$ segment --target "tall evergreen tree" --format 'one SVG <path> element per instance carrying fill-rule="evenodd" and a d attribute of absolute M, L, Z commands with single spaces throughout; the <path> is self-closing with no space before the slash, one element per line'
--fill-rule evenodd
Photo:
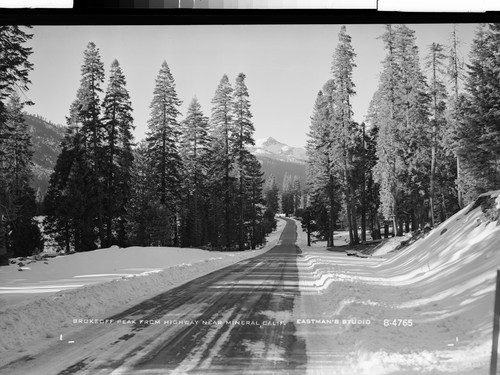
<path fill-rule="evenodd" d="M 13 93 L 6 107 L 7 111 L 7 117 L 6 126 L 12 130 L 10 136 L 4 144 L 5 160 L 4 176 L 6 183 L 6 189 L 8 200 L 6 216 L 8 232 L 8 249 L 16 256 L 27 256 L 36 251 L 41 251 L 43 246 L 37 224 L 33 219 L 36 214 L 35 192 L 31 186 L 31 181 L 33 177 L 32 168 L 32 158 L 33 152 L 29 130 L 23 116 L 23 105 L 18 94 Z"/>
<path fill-rule="evenodd" d="M 301 188 L 300 177 L 298 176 L 294 176 L 292 186 L 293 184 L 293 211 L 294 213 L 299 209 L 301 205 L 301 201 L 302 193 Z"/>
<path fill-rule="evenodd" d="M 158 246 L 170 243 L 172 238 L 171 215 L 167 208 L 160 203 L 160 198 L 157 192 L 156 186 L 150 183 L 154 180 L 155 173 L 149 160 L 149 153 L 146 141 L 141 141 L 138 146 L 133 150 L 134 156 L 131 178 L 131 195 L 126 208 L 126 226 L 129 236 L 129 241 L 134 244 L 140 246 Z"/>
<path fill-rule="evenodd" d="M 9 204 L 10 200 L 7 190 L 7 180 L 5 176 L 5 169 L 7 165 L 5 158 L 6 143 L 12 135 L 14 129 L 7 124 L 8 114 L 6 102 L 10 96 L 17 88 L 23 91 L 28 89 L 30 82 L 28 76 L 33 67 L 29 59 L 32 52 L 31 48 L 26 46 L 27 41 L 32 38 L 32 35 L 24 31 L 18 26 L 12 26 L 4 25 L 0 27 L 0 265 L 7 263 L 7 251 L 6 236 L 7 232 L 5 226 L 8 214 L 12 209 Z"/>
<path fill-rule="evenodd" d="M 255 144 L 253 137 L 254 127 L 251 119 L 252 115 L 250 109 L 249 93 L 245 81 L 246 75 L 240 72 L 236 79 L 233 94 L 233 131 L 230 140 L 230 146 L 237 169 L 238 187 L 237 199 L 239 208 L 238 229 L 238 247 L 240 251 L 245 249 L 245 207 L 247 203 L 245 200 L 245 186 L 247 177 L 246 174 L 248 167 L 253 164 L 253 159 L 247 147 Z"/>
<path fill-rule="evenodd" d="M 97 240 L 95 230 L 96 205 L 94 180 L 95 176 L 91 158 L 89 158 L 80 115 L 80 105 L 77 97 L 70 108 L 70 114 L 67 118 L 67 126 L 65 135 L 61 143 L 61 151 L 50 179 L 49 186 L 44 203 L 46 215 L 45 226 L 47 233 L 51 234 L 66 252 L 73 250 L 78 252 L 92 250 L 97 248 Z"/>
<path fill-rule="evenodd" d="M 85 251 L 92 250 L 107 243 L 104 227 L 104 194 L 106 185 L 105 164 L 105 156 L 106 135 L 101 116 L 101 101 L 100 97 L 104 80 L 104 70 L 98 48 L 91 41 L 84 52 L 84 60 L 81 70 L 80 86 L 75 99 L 70 108 L 70 113 L 67 119 L 68 127 L 61 145 L 62 151 L 58 158 L 50 183 L 45 203 L 47 212 L 46 224 L 49 229 L 59 241 L 66 250 Z"/>
<path fill-rule="evenodd" d="M 204 116 L 201 106 L 195 96 L 189 105 L 185 119 L 182 123 L 181 152 L 184 167 L 183 188 L 184 195 L 183 204 L 184 208 L 182 233 L 185 233 L 181 237 L 183 246 L 199 246 L 206 242 L 206 231 L 204 223 L 208 220 L 205 208 L 207 198 L 205 193 L 208 187 L 207 176 L 211 139 L 209 136 L 209 123 L 208 118 Z"/>
<path fill-rule="evenodd" d="M 457 27 L 453 23 L 453 28 L 449 39 L 449 43 L 447 47 L 448 62 L 447 67 L 447 71 L 449 90 L 447 109 L 445 114 L 448 125 L 444 135 L 444 143 L 447 154 L 452 153 L 456 159 L 456 178 L 455 182 L 457 194 L 457 203 L 459 208 L 463 207 L 463 191 L 461 177 L 460 157 L 457 152 L 459 139 L 457 139 L 457 133 L 459 130 L 459 124 L 462 118 L 458 116 L 462 111 L 460 105 L 460 98 L 462 92 L 464 73 L 464 63 L 459 53 L 459 49 L 461 42 L 458 36 Z"/>
<path fill-rule="evenodd" d="M 351 44 L 351 37 L 347 34 L 345 26 L 342 26 L 338 36 L 339 41 L 333 56 L 332 69 L 333 89 L 332 94 L 332 98 L 334 109 L 334 116 L 332 124 L 332 131 L 333 141 L 331 145 L 331 152 L 335 155 L 333 159 L 337 169 L 342 171 L 342 180 L 343 190 L 346 202 L 346 210 L 349 229 L 350 243 L 353 244 L 360 242 L 358 238 L 354 200 L 353 163 L 353 155 L 356 139 L 356 125 L 352 119 L 353 112 L 352 111 L 351 99 L 356 94 L 352 76 L 355 65 L 354 60 L 356 55 Z"/>
<path fill-rule="evenodd" d="M 29 57 L 32 53 L 32 48 L 26 46 L 26 43 L 34 36 L 24 31 L 18 26 L 2 25 L 0 28 L 0 121 L 4 124 L 6 120 L 6 105 L 5 100 L 18 89 L 23 90 L 27 90 L 30 83 L 29 77 L 29 73 L 33 68 L 33 64 L 29 61 Z"/>
<path fill-rule="evenodd" d="M 104 215 L 103 208 L 105 187 L 102 181 L 104 154 L 103 156 L 104 140 L 105 136 L 104 129 L 101 119 L 101 100 L 102 88 L 101 86 L 104 82 L 104 66 L 101 60 L 99 50 L 93 42 L 89 42 L 84 53 L 84 60 L 81 69 L 81 74 L 80 87 L 77 94 L 77 99 L 75 103 L 77 110 L 76 114 L 78 121 L 82 123 L 81 133 L 83 137 L 85 156 L 89 161 L 91 166 L 92 171 L 90 184 L 92 197 L 89 201 L 95 204 L 98 234 L 100 246 L 105 245 Z"/>
<path fill-rule="evenodd" d="M 436 172 L 437 164 L 440 163 L 437 156 L 438 152 L 442 150 L 441 146 L 438 142 L 438 133 L 443 133 L 442 129 L 444 128 L 445 124 L 444 111 L 445 113 L 445 101 L 447 96 L 444 78 L 445 71 L 444 71 L 446 55 L 444 53 L 444 47 L 438 43 L 432 43 L 429 47 L 426 59 L 426 66 L 429 72 L 430 80 L 430 95 L 432 99 L 432 113 L 431 156 L 430 183 L 429 199 L 430 217 L 431 226 L 434 226 L 435 214 L 436 178 Z"/>
<path fill-rule="evenodd" d="M 333 163 L 331 149 L 332 139 L 331 128 L 330 124 L 333 117 L 333 108 L 331 104 L 331 96 L 333 81 L 331 80 L 324 85 L 323 90 L 318 93 L 315 103 L 306 147 L 308 157 L 307 182 L 310 199 L 312 216 L 314 217 L 320 236 L 324 237 L 327 241 L 327 246 L 334 246 L 333 238 L 336 220 L 340 206 L 340 189 L 337 172 L 333 167 Z"/>
<path fill-rule="evenodd" d="M 372 100 L 369 113 L 370 124 L 379 128 L 377 147 L 377 164 L 374 170 L 375 181 L 380 185 L 382 212 L 386 220 L 392 220 L 394 231 L 398 236 L 403 234 L 403 221 L 411 222 L 414 228 L 428 219 L 428 212 L 422 209 L 428 201 L 429 190 L 428 173 L 430 169 L 430 141 L 431 135 L 428 119 L 429 100 L 425 78 L 421 70 L 414 32 L 405 25 L 392 26 L 388 25 L 382 38 L 388 52 L 383 64 L 379 87 Z"/>
<path fill-rule="evenodd" d="M 462 103 L 465 108 L 465 116 L 458 133 L 460 140 L 458 151 L 460 158 L 464 160 L 462 177 L 465 203 L 469 203 L 479 194 L 491 189 L 498 189 L 500 182 L 500 113 L 497 109 L 500 98 L 500 60 L 499 56 L 500 40 L 500 24 L 488 24 L 480 27 L 477 31 L 471 47 L 470 62 L 465 86 L 466 98 Z"/>
<path fill-rule="evenodd" d="M 148 127 L 147 139 L 148 149 L 148 160 L 154 173 L 153 183 L 160 198 L 160 203 L 171 213 L 170 224 L 174 236 L 168 244 L 178 245 L 178 213 L 180 194 L 180 178 L 182 163 L 179 152 L 180 126 L 177 119 L 180 114 L 179 108 L 181 103 L 177 96 L 174 79 L 166 62 L 164 61 L 156 79 L 153 97 L 150 105 L 151 111 Z M 170 230 L 165 227 L 165 231 Z"/>
<path fill-rule="evenodd" d="M 266 180 L 263 189 L 264 199 L 266 208 L 262 219 L 263 221 L 263 230 L 266 234 L 270 232 L 276 228 L 276 223 L 275 216 L 279 210 L 279 189 L 276 183 L 275 175 L 270 174 Z"/>
<path fill-rule="evenodd" d="M 233 225 L 234 215 L 233 203 L 235 191 L 235 177 L 233 171 L 234 154 L 231 151 L 230 145 L 233 132 L 233 89 L 228 79 L 227 75 L 223 75 L 212 100 L 212 113 L 210 121 L 211 129 L 211 136 L 213 140 L 211 151 L 212 157 L 210 175 L 212 177 L 210 182 L 211 200 L 211 210 L 210 221 L 212 225 L 211 231 L 211 242 L 213 246 L 220 247 L 228 249 L 236 238 L 234 224 Z"/>
<path fill-rule="evenodd" d="M 279 210 L 279 189 L 277 185 L 275 176 L 271 173 L 266 180 L 263 190 L 267 209 L 273 213 L 273 217 Z"/>
<path fill-rule="evenodd" d="M 125 246 L 124 222 L 125 208 L 130 195 L 130 184 L 133 155 L 132 151 L 133 137 L 132 133 L 133 127 L 132 108 L 129 94 L 126 88 L 126 79 L 118 62 L 115 58 L 111 66 L 108 85 L 103 103 L 103 125 L 105 146 L 103 152 L 104 161 L 103 163 L 104 175 L 106 179 L 105 191 L 106 223 L 106 236 L 107 246 L 111 246 L 115 240 L 120 246 Z M 117 232 L 119 236 L 115 239 L 113 232 Z"/>
<path fill-rule="evenodd" d="M 248 242 L 248 248 L 254 249 L 259 245 L 263 244 L 265 240 L 265 236 L 273 229 L 264 227 L 263 216 L 264 203 L 263 196 L 263 188 L 264 180 L 262 179 L 263 173 L 261 170 L 261 165 L 254 155 L 248 154 L 244 168 L 244 190 L 245 210 L 244 215 L 245 231 L 244 236 Z"/>
<path fill-rule="evenodd" d="M 281 200 L 281 209 L 283 213 L 287 216 L 293 215 L 294 209 L 294 197 L 293 182 L 293 178 L 287 171 L 284 176 L 282 187 Z"/>

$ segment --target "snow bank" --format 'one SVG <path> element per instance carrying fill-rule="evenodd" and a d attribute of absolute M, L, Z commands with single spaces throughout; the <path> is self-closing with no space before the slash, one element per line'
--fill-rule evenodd
<path fill-rule="evenodd" d="M 277 230 L 270 235 L 266 246 L 259 250 L 239 252 L 211 252 L 198 249 L 176 248 L 143 248 L 135 247 L 123 249 L 113 248 L 58 257 L 47 261 L 47 264 L 42 261 L 30 264 L 29 270 L 18 272 L 18 264 L 0 268 L 0 331 L 0 353 L 4 352 L 0 361 L 0 365 L 11 359 L 18 351 L 47 340 L 56 340 L 62 334 L 72 329 L 72 319 L 112 315 L 146 299 L 201 276 L 246 259 L 259 255 L 275 246 L 285 225 L 285 221 L 279 219 Z"/>
<path fill-rule="evenodd" d="M 298 326 L 299 335 L 305 337 L 310 365 L 308 373 L 330 373 L 333 367 L 338 374 L 413 374 L 428 373 L 481 374 L 487 372 L 491 348 L 494 297 L 496 273 L 500 266 L 499 192 L 489 192 L 433 230 L 426 236 L 401 251 L 367 259 L 351 257 L 317 248 L 302 246 L 302 258 L 298 260 L 301 295 L 296 302 L 294 314 L 297 318 L 338 319 L 340 323 Z M 316 354 L 325 352 L 325 348 L 338 353 L 330 362 Z M 301 243 L 305 243 L 305 235 L 299 233 Z M 353 318 L 358 324 L 348 323 Z"/>

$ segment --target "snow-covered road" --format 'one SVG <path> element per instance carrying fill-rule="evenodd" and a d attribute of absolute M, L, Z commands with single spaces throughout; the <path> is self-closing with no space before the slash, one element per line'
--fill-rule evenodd
<path fill-rule="evenodd" d="M 295 244 L 296 236 L 295 222 L 288 220 L 280 239 L 280 244 L 264 254 L 214 272 L 144 301 L 115 315 L 108 316 L 74 317 L 73 323 L 84 328 L 65 337 L 55 344 L 32 355 L 27 355 L 3 367 L 0 371 L 11 374 L 70 374 L 74 373 L 89 374 L 196 373 L 200 374 L 215 373 L 233 374 L 237 372 L 249 373 L 284 370 L 288 373 L 303 373 L 306 368 L 306 351 L 303 341 L 297 340 L 295 322 L 291 319 L 299 285 L 296 258 L 300 250 Z"/>

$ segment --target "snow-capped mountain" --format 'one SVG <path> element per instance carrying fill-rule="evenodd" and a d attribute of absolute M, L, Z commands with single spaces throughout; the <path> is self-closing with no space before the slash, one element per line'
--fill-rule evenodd
<path fill-rule="evenodd" d="M 283 143 L 282 143 L 271 137 L 267 137 L 269 138 L 255 140 L 255 146 L 249 148 L 250 152 L 251 152 L 258 157 L 266 157 L 277 160 L 282 161 L 303 164 L 305 164 L 307 159 L 306 151 L 304 148 L 296 147 L 289 146 Z"/>

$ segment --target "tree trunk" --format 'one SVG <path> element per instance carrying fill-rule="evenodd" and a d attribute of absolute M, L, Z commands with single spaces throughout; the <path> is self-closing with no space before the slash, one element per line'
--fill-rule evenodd
<path fill-rule="evenodd" d="M 441 214 L 440 221 L 443 222 L 445 221 L 448 215 L 447 214 L 446 206 L 445 201 L 445 197 L 443 192 L 441 190 Z"/>
<path fill-rule="evenodd" d="M 109 163 L 108 178 L 107 199 L 108 209 L 106 221 L 107 243 L 107 247 L 110 247 L 112 244 L 112 222 L 114 211 L 113 186 L 114 183 L 113 178 L 114 160 L 115 148 L 114 150 L 115 142 L 115 116 L 116 118 L 115 108 L 113 108 L 113 118 L 111 122 L 111 127 L 109 143 L 110 147 Z"/>
<path fill-rule="evenodd" d="M 308 213 L 307 223 L 306 225 L 307 231 L 307 246 L 311 247 L 311 220 Z"/>
<path fill-rule="evenodd" d="M 458 200 L 458 204 L 460 209 L 463 208 L 463 195 L 461 186 L 461 182 L 460 177 L 461 179 L 460 166 L 460 156 L 457 155 L 456 159 L 457 179 L 457 186 Z"/>
<path fill-rule="evenodd" d="M 7 256 L 6 237 L 7 235 L 4 226 L 2 218 L 3 215 L 0 215 L 0 265 L 6 265 L 8 264 L 7 260 Z"/>
<path fill-rule="evenodd" d="M 432 142 L 431 161 L 430 186 L 430 199 L 429 197 L 430 210 L 429 215 L 430 213 L 431 226 L 434 227 L 434 215 L 435 217 L 434 208 L 435 184 L 436 159 L 436 121 L 434 119 L 432 129 L 432 137 L 431 144 Z"/>
<path fill-rule="evenodd" d="M 351 225 L 353 236 L 353 243 L 351 244 L 359 244 L 359 240 L 358 229 L 355 211 L 352 203 L 351 204 Z"/>
<path fill-rule="evenodd" d="M 240 251 L 244 251 L 244 218 L 243 189 L 243 185 L 242 166 L 240 166 L 240 176 L 239 197 L 239 210 L 240 208 L 239 217 L 239 233 L 238 246 Z"/>
<path fill-rule="evenodd" d="M 372 231 L 372 240 L 380 240 L 381 238 L 381 231 L 380 224 L 377 219 L 376 221 L 375 219 L 374 224 Z"/>
<path fill-rule="evenodd" d="M 361 241 L 366 243 L 366 186 L 366 173 L 365 168 L 366 164 L 365 155 L 365 124 L 363 121 L 363 134 L 362 132 L 363 140 L 363 161 L 362 190 L 361 201 L 362 206 L 361 211 Z M 373 227 L 372 230 L 373 232 Z"/>
<path fill-rule="evenodd" d="M 392 237 L 397 236 L 399 235 L 398 222 L 397 217 L 395 216 L 393 216 L 392 225 L 393 223 Z"/>
<path fill-rule="evenodd" d="M 334 247 L 334 240 L 335 218 L 335 199 L 334 194 L 333 177 L 334 176 L 330 175 L 330 199 L 329 220 L 329 229 L 328 233 L 327 246 L 330 247 Z"/>

